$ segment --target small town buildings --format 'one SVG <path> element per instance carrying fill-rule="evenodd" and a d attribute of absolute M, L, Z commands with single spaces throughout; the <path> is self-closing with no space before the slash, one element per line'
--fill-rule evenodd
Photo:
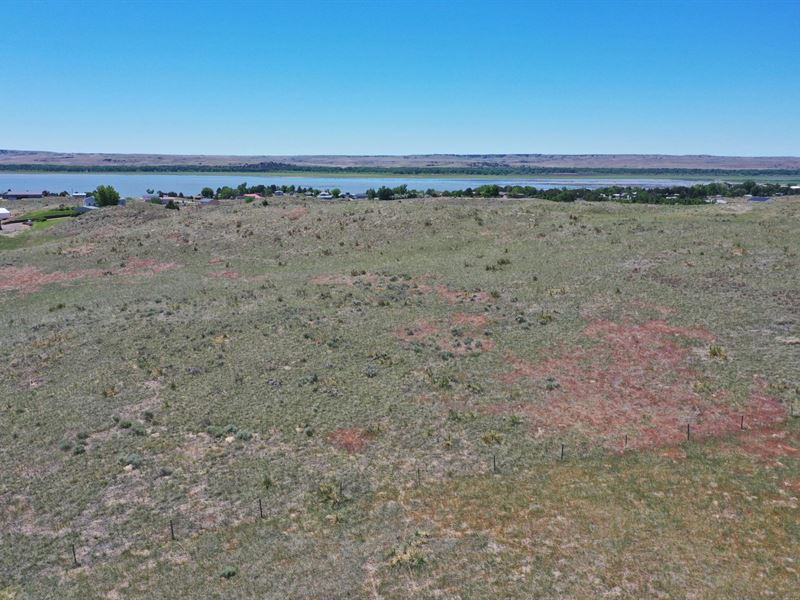
<path fill-rule="evenodd" d="M 9 189 L 9 190 L 2 194 L 2 198 L 9 200 L 29 199 L 34 198 L 43 198 L 43 192 L 19 191 L 13 191 Z"/>

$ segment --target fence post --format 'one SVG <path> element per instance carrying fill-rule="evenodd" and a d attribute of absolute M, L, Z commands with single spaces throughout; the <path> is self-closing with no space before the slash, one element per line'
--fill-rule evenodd
<path fill-rule="evenodd" d="M 75 568 L 79 566 L 79 563 L 77 559 L 75 546 L 73 543 L 71 546 L 74 564 Z"/>
<path fill-rule="evenodd" d="M 170 528 L 171 540 L 174 541 L 175 541 L 176 537 L 175 539 L 173 520 L 171 519 L 170 518 L 169 525 L 170 523 Z"/>

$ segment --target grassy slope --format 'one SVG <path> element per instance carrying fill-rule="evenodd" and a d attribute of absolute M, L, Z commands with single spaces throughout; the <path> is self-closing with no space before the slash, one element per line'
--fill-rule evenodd
<path fill-rule="evenodd" d="M 705 342 L 683 338 L 699 399 L 745 407 L 757 380 L 786 407 L 796 401 L 798 348 L 776 339 L 799 334 L 797 273 L 800 205 L 785 200 L 738 215 L 723 207 L 662 207 L 470 201 L 336 204 L 309 204 L 305 215 L 288 199 L 285 204 L 232 206 L 177 213 L 146 205 L 99 211 L 43 232 L 33 232 L 1 254 L 0 303 L 5 318 L 0 359 L 10 367 L 0 385 L 0 580 L 8 593 L 40 597 L 59 585 L 63 596 L 196 594 L 283 597 L 408 597 L 650 596 L 791 597 L 798 583 L 800 465 L 793 449 L 800 446 L 796 419 L 763 433 L 744 433 L 675 444 L 619 454 L 588 427 L 561 429 L 534 421 L 561 392 L 535 379 L 505 380 L 513 356 L 535 363 L 582 348 L 603 348 L 583 330 L 598 319 L 635 325 L 664 319 L 676 327 L 704 327 L 714 334 L 728 359 L 709 358 Z M 453 302 L 435 292 L 435 287 L 483 292 L 482 302 Z M 397 339 L 422 323 L 438 327 L 437 337 L 413 343 Z M 352 453 L 334 447 L 343 429 L 365 446 Z M 72 273 L 79 278 L 30 287 L 42 273 Z M 456 312 L 487 318 L 478 328 L 455 324 Z M 457 354 L 467 336 L 482 340 L 484 350 Z M 27 295 L 1 287 L 11 280 L 29 285 Z M 652 372 L 653 385 L 672 385 L 669 376 Z M 636 444 L 637 423 L 619 428 Z M 71 569 L 71 543 L 75 543 L 81 567 Z M 239 571 L 230 579 L 219 576 L 227 565 Z M 169 540 L 169 519 L 173 519 L 178 540 Z M 524 407 L 517 412 L 493 410 L 499 405 Z M 567 446 L 566 461 L 558 461 L 561 443 Z"/>

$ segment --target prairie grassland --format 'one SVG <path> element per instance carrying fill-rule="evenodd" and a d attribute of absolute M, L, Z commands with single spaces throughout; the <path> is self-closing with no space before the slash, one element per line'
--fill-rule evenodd
<path fill-rule="evenodd" d="M 174 211 L 146 204 L 97 211 L 0 244 L 0 365 L 0 597 L 325 597 L 795 597 L 800 578 L 800 418 L 800 305 L 800 200 L 791 197 L 751 208 L 746 205 L 688 207 L 466 200 L 341 203 L 281 202 Z"/>

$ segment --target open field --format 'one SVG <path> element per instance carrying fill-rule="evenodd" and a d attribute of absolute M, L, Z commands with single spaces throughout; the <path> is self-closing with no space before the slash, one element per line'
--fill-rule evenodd
<path fill-rule="evenodd" d="M 142 203 L 98 211 L 0 240 L 0 365 L 0 597 L 93 597 L 444 598 L 529 597 L 794 598 L 800 583 L 800 417 L 800 295 L 800 196 L 758 204 L 666 206 L 449 199 L 324 204 L 291 199 L 174 211 Z"/>

